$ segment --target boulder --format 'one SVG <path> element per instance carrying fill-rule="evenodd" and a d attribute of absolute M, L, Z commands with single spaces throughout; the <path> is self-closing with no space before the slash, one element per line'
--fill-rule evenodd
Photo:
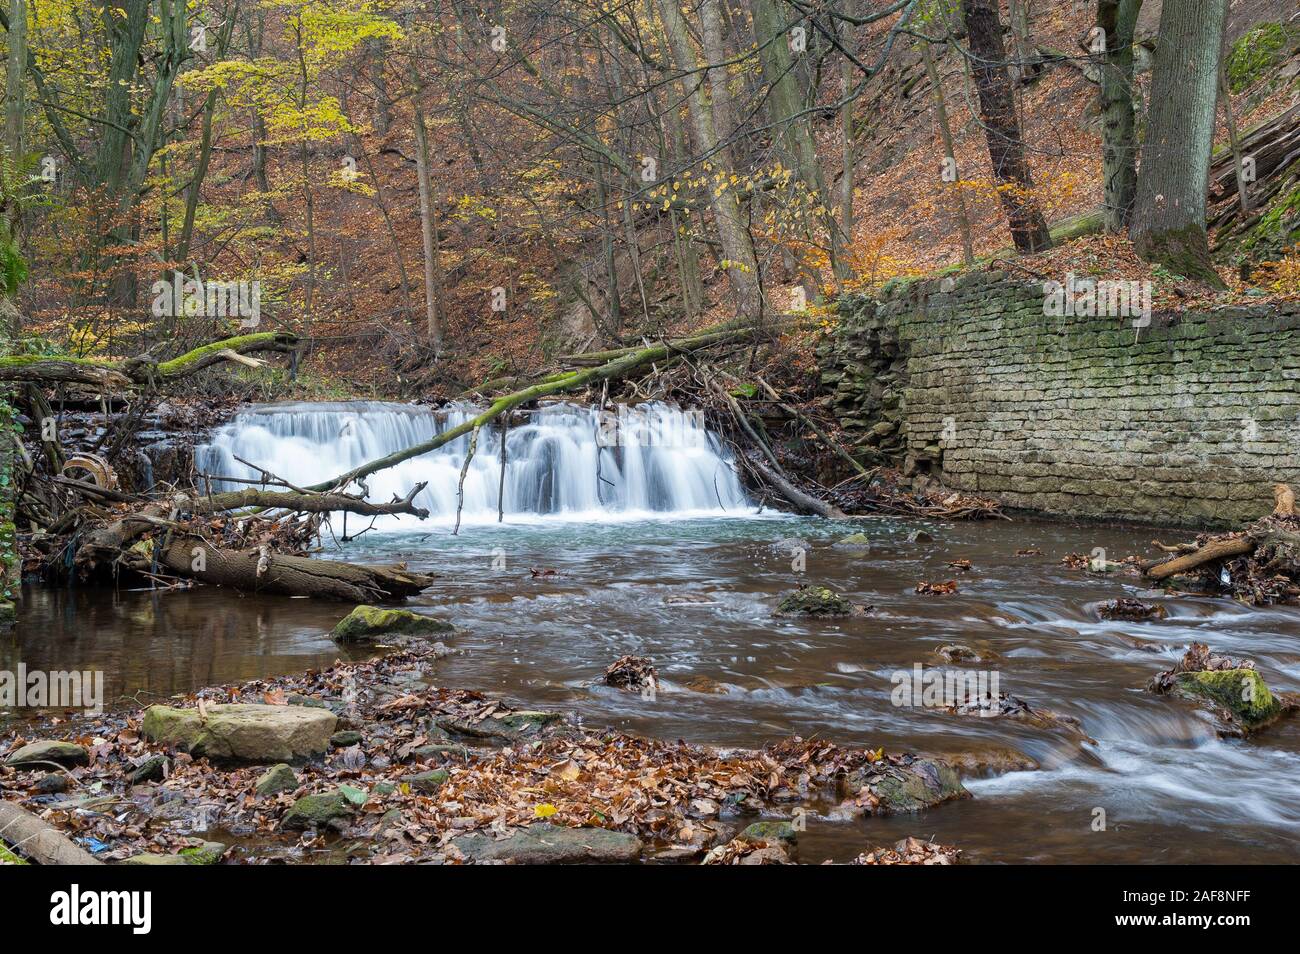
<path fill-rule="evenodd" d="M 268 796 L 287 791 L 293 791 L 298 787 L 299 781 L 291 766 L 285 763 L 279 763 L 266 771 L 256 782 L 254 788 L 255 793 L 260 796 Z"/>
<path fill-rule="evenodd" d="M 84 747 L 64 741 L 37 741 L 24 746 L 12 753 L 6 760 L 8 766 L 20 766 L 28 764 L 45 762 L 68 766 L 88 765 L 90 756 Z"/>
<path fill-rule="evenodd" d="M 288 762 L 324 753 L 337 724 L 337 717 L 327 710 L 306 707 L 247 704 L 210 705 L 202 717 L 197 709 L 184 709 L 155 705 L 144 711 L 143 734 L 156 744 L 173 746 L 197 757 L 267 763 Z"/>
<path fill-rule="evenodd" d="M 451 843 L 470 860 L 481 863 L 501 861 L 521 864 L 600 863 L 626 863 L 639 859 L 642 848 L 641 840 L 632 835 L 596 827 L 567 828 L 547 823 L 537 823 L 515 831 L 506 837 L 498 839 L 491 835 L 477 832 L 454 838 Z"/>
<path fill-rule="evenodd" d="M 334 820 L 349 817 L 352 813 L 351 804 L 342 791 L 329 793 L 308 795 L 298 799 L 283 818 L 282 825 L 285 829 L 298 830 L 321 827 Z"/>
<path fill-rule="evenodd" d="M 1182 659 L 1170 670 L 1158 674 L 1148 683 L 1148 689 L 1159 694 L 1169 693 L 1209 707 L 1218 718 L 1221 734 L 1232 736 L 1250 735 L 1268 726 L 1283 715 L 1296 711 L 1300 705 L 1294 697 L 1273 695 L 1251 660 L 1237 660 L 1212 652 L 1206 644 L 1192 643 Z"/>
<path fill-rule="evenodd" d="M 1261 675 L 1253 667 L 1222 670 L 1177 673 L 1172 691 L 1177 695 L 1197 702 L 1208 703 L 1225 717 L 1231 728 L 1239 729 L 1244 735 L 1255 732 L 1277 719 L 1283 713 L 1283 705 L 1271 692 Z"/>
<path fill-rule="evenodd" d="M 452 632 L 455 628 L 448 622 L 401 609 L 384 609 L 374 606 L 362 605 L 357 607 L 337 624 L 331 634 L 336 641 L 347 643 L 368 642 L 379 636 L 395 634 L 413 636 Z"/>
<path fill-rule="evenodd" d="M 904 755 L 869 763 L 846 774 L 841 782 L 842 795 L 868 814 L 888 814 L 917 811 L 954 799 L 970 797 L 952 766 L 944 762 Z"/>

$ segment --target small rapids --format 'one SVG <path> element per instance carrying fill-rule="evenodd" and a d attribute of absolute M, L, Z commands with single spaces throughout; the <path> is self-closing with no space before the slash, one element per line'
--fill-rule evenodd
<path fill-rule="evenodd" d="M 543 517 L 635 519 L 639 517 L 745 515 L 754 509 L 738 479 L 731 455 L 695 414 L 657 402 L 605 411 L 569 404 L 550 404 L 529 413 L 527 421 L 507 428 L 503 481 L 501 429 L 495 424 L 481 430 L 464 482 L 464 524 L 524 519 Z M 343 474 L 361 464 L 420 443 L 472 420 L 476 410 L 459 404 L 440 410 L 377 402 L 265 405 L 244 411 L 196 451 L 196 469 L 213 479 L 214 490 L 241 486 L 220 478 L 259 479 L 261 469 L 299 486 Z M 471 439 L 467 433 L 432 451 L 366 478 L 369 500 L 382 501 L 404 496 L 415 483 L 428 483 L 416 502 L 436 518 L 455 517 L 459 480 Z M 380 525 L 392 529 L 398 521 L 391 518 Z"/>

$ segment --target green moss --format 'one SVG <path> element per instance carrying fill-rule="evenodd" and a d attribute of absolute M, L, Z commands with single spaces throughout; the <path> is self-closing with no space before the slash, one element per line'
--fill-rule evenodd
<path fill-rule="evenodd" d="M 241 347 L 274 340 L 279 336 L 279 332 L 265 332 L 225 339 L 202 346 L 179 357 L 159 364 L 158 371 L 163 377 L 169 377 L 184 373 L 189 366 L 201 360 L 212 356 L 221 351 L 229 349 L 237 351 Z"/>
<path fill-rule="evenodd" d="M 1184 695 L 1207 700 L 1225 709 L 1248 730 L 1270 720 L 1279 713 L 1281 707 L 1258 672 L 1252 669 L 1240 669 L 1180 673 L 1177 679 L 1177 689 Z"/>
<path fill-rule="evenodd" d="M 453 631 L 453 626 L 445 621 L 399 609 L 388 610 L 373 606 L 363 605 L 357 607 L 346 617 L 337 624 L 332 633 L 334 639 L 341 642 L 355 642 L 367 640 L 376 636 L 388 634 L 421 635 Z"/>
<path fill-rule="evenodd" d="M 28 862 L 12 852 L 2 843 L 0 843 L 0 864 L 17 865 L 28 865 Z"/>
<path fill-rule="evenodd" d="M 1231 91 L 1237 94 L 1258 83 L 1269 70 L 1280 62 L 1295 33 L 1282 23 L 1267 22 L 1259 25 L 1244 35 L 1234 43 L 1227 59 L 1226 70 Z"/>

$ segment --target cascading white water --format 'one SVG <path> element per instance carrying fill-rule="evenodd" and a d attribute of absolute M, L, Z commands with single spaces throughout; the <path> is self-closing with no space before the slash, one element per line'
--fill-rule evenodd
<path fill-rule="evenodd" d="M 496 522 L 500 496 L 506 520 L 545 516 L 573 519 L 618 517 L 736 515 L 755 511 L 738 479 L 730 452 L 703 425 L 701 416 L 660 402 L 603 411 L 571 404 L 548 405 L 529 413 L 526 423 L 513 422 L 507 431 L 505 489 L 501 495 L 501 428 L 495 424 L 481 430 L 464 484 L 463 523 Z M 421 442 L 469 420 L 476 413 L 469 406 L 453 405 L 440 410 L 381 402 L 352 402 L 333 404 L 280 404 L 250 408 L 214 433 L 209 443 L 196 449 L 197 470 L 212 477 L 259 478 L 258 466 L 299 487 L 326 480 L 362 464 Z M 459 477 L 470 442 L 466 434 L 433 451 L 368 477 L 366 483 L 373 502 L 405 496 L 416 482 L 428 482 L 416 502 L 434 517 L 455 518 Z M 212 489 L 232 489 L 245 485 L 215 480 Z M 385 520 L 383 526 L 419 527 L 407 517 L 401 523 Z"/>

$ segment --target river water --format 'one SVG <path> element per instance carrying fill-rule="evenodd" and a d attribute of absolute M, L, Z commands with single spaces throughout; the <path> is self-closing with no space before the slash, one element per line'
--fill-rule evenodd
<path fill-rule="evenodd" d="M 399 561 L 438 574 L 439 584 L 412 603 L 456 622 L 455 653 L 439 663 L 437 681 L 579 714 L 585 724 L 716 745 L 753 747 L 794 734 L 901 751 L 984 758 L 1008 750 L 1033 758 L 1042 768 L 967 781 L 974 798 L 915 816 L 811 824 L 800 845 L 803 861 L 848 860 L 864 848 L 919 834 L 957 845 L 974 861 L 1127 863 L 1294 862 L 1300 858 L 1300 718 L 1280 723 L 1250 741 L 1219 740 L 1203 714 L 1181 702 L 1142 691 L 1147 678 L 1172 664 L 1194 639 L 1230 655 L 1252 658 L 1273 690 L 1300 690 L 1300 610 L 1256 609 L 1204 598 L 1162 598 L 1169 618 L 1150 622 L 1099 621 L 1097 602 L 1141 593 L 1139 580 L 1065 569 L 1061 557 L 1102 547 L 1111 559 L 1151 552 L 1152 537 L 1179 539 L 1176 532 L 1033 521 L 962 523 L 870 518 L 839 524 L 744 510 L 643 508 L 648 499 L 595 516 L 581 499 L 573 512 L 517 514 L 495 523 L 495 497 L 454 536 L 449 512 L 371 530 L 331 554 L 365 562 Z M 0 668 L 105 669 L 109 696 L 147 703 L 177 691 L 324 666 L 342 654 L 326 634 L 347 608 L 321 601 L 251 596 L 200 588 L 183 593 L 28 590 L 18 629 L 0 643 Z M 991 654 L 992 662 L 955 665 L 995 673 L 1004 692 L 1081 720 L 1088 743 L 1008 720 L 953 716 L 939 709 L 893 705 L 892 674 L 940 663 L 933 650 L 954 642 Z M 826 583 L 874 609 L 859 617 L 822 621 L 773 618 L 779 596 L 801 582 Z M 605 666 L 625 653 L 653 658 L 663 687 L 652 700 L 599 685 Z M 918 581 L 959 581 L 958 594 L 916 596 Z M 698 692 L 687 685 L 704 676 L 726 692 Z M 865 533 L 871 544 L 851 547 L 838 543 L 847 533 Z M 957 574 L 946 563 L 969 559 L 972 570 Z"/>

